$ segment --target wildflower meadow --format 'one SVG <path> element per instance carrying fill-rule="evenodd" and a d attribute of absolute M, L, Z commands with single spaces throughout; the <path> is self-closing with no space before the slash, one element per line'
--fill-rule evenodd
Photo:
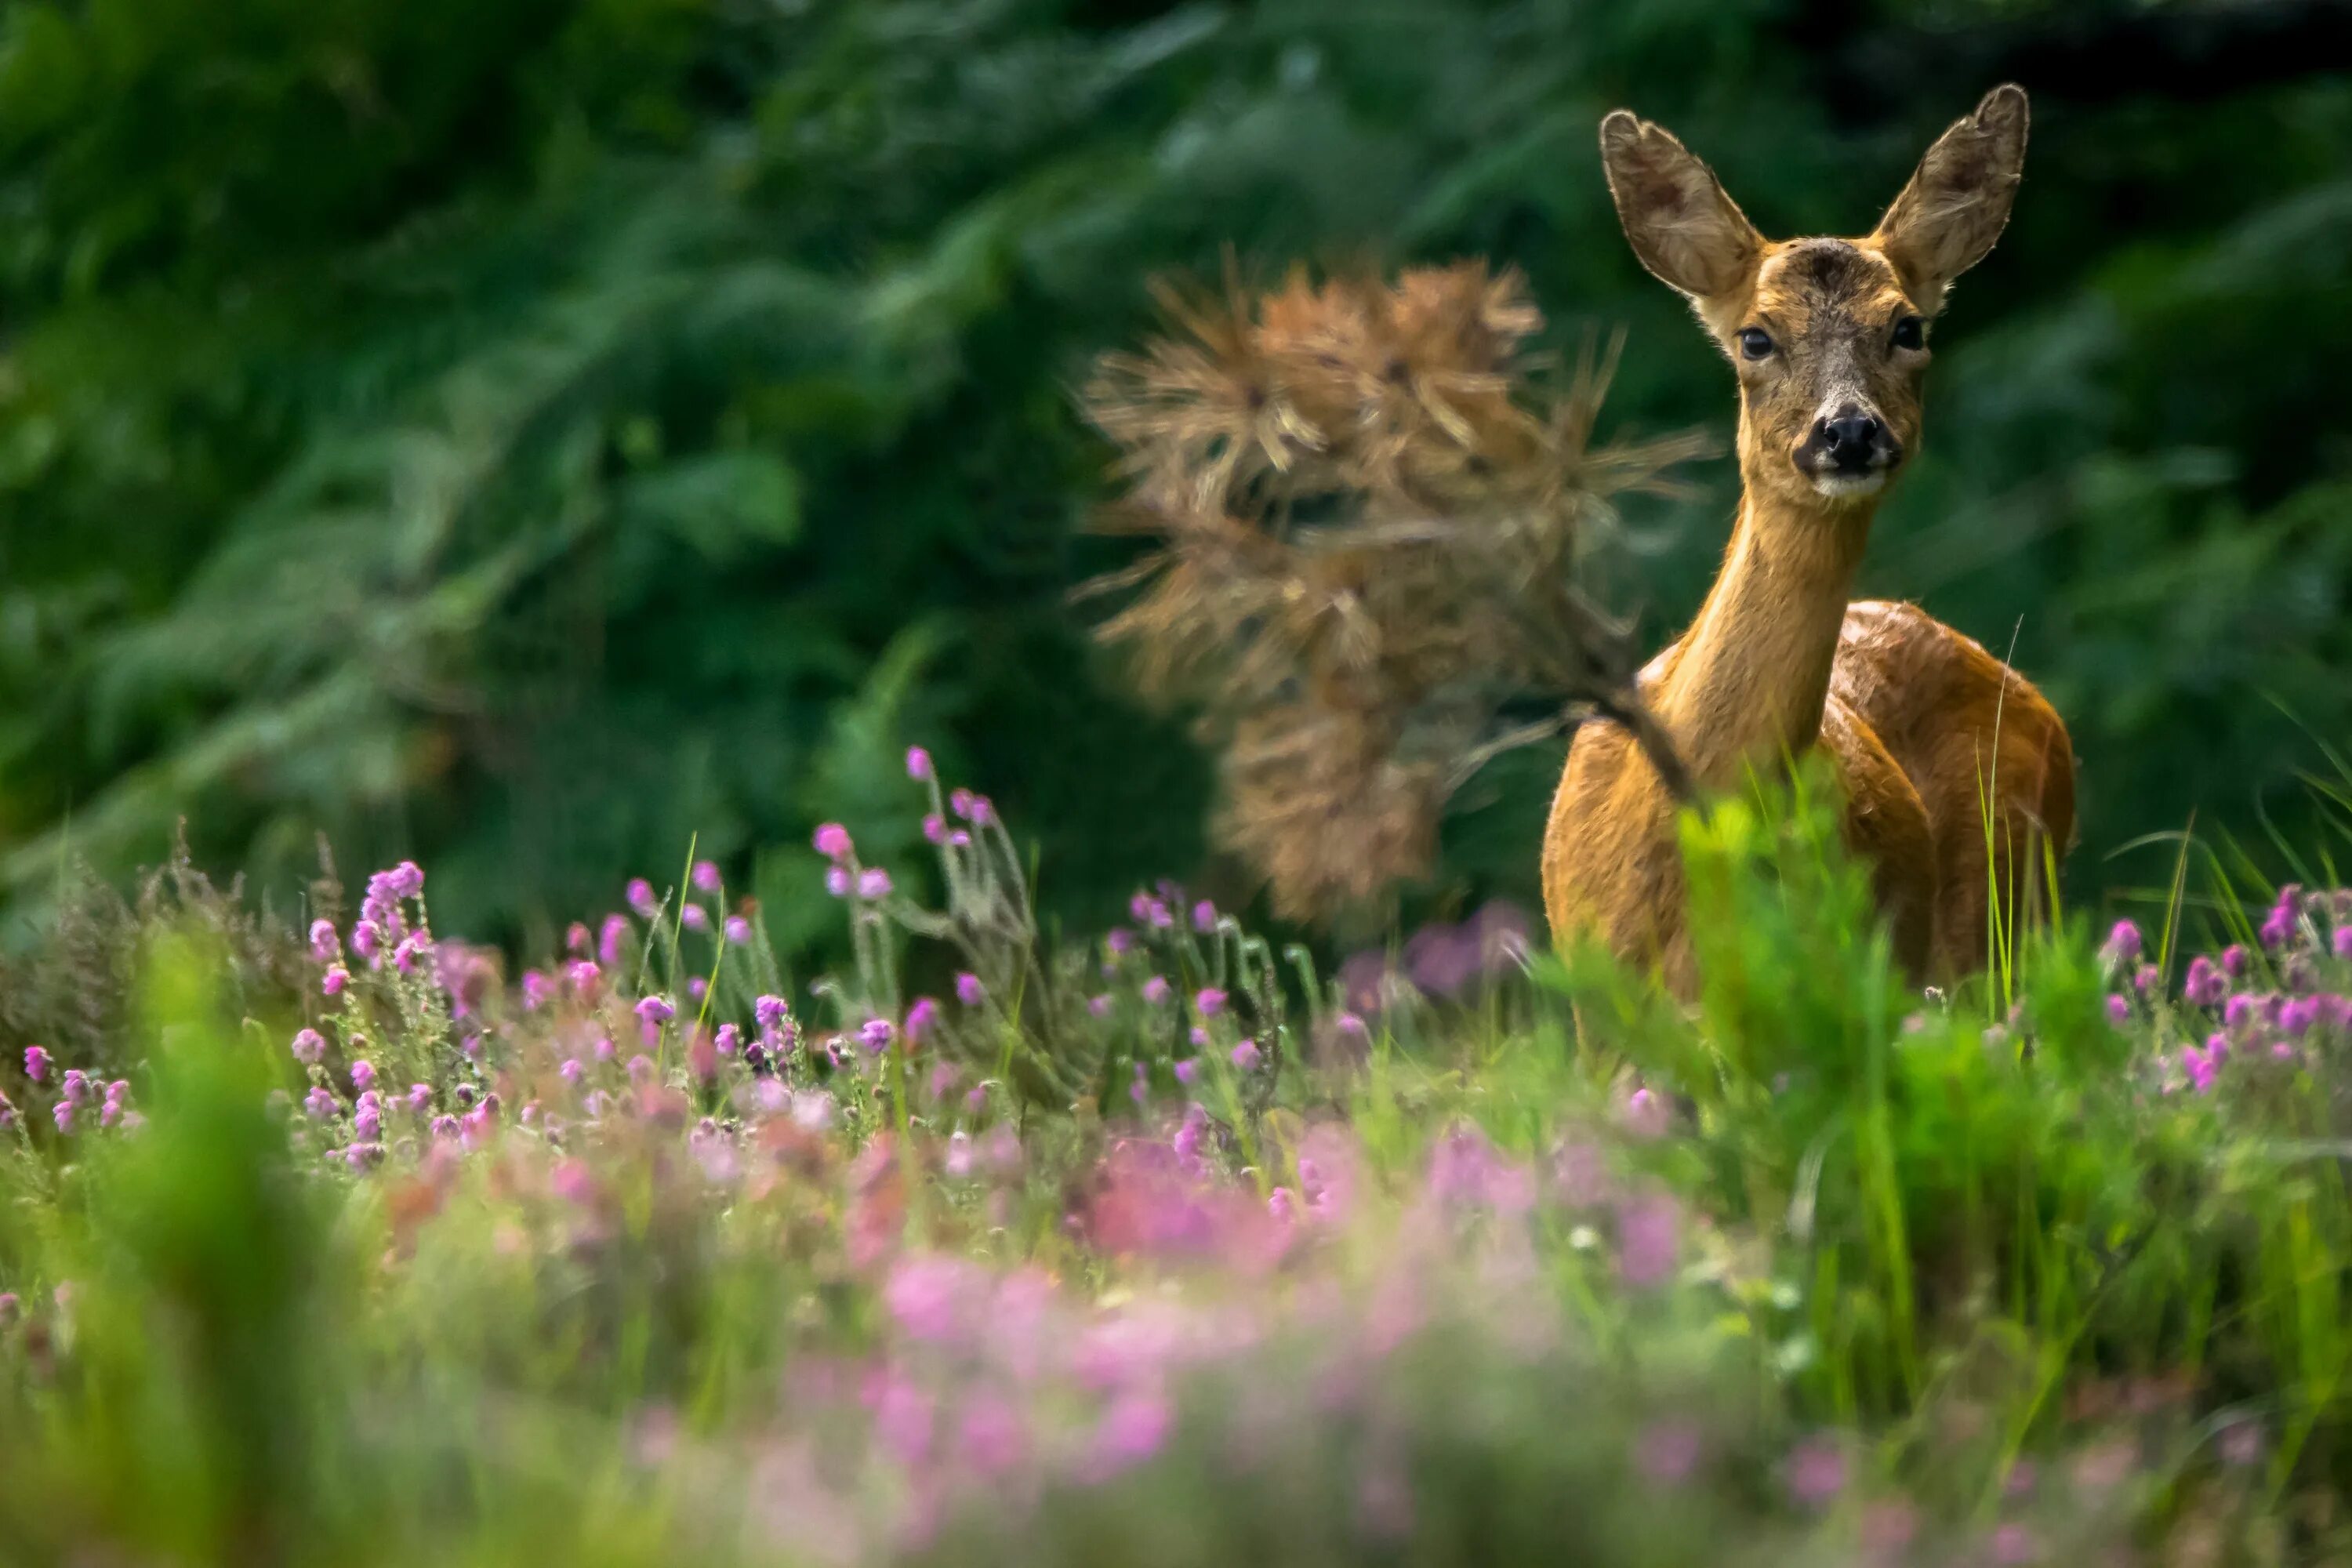
<path fill-rule="evenodd" d="M 1320 972 L 1173 884 L 1137 891 L 1119 925 L 1081 940 L 1040 932 L 1019 833 L 911 750 L 901 805 L 927 854 L 880 866 L 836 825 L 814 836 L 826 869 L 802 892 L 848 923 L 856 963 L 824 976 L 780 972 L 761 908 L 699 858 L 632 882 L 523 971 L 435 927 L 429 871 L 404 862 L 280 922 L 175 867 L 111 930 L 134 1000 L 107 1031 L 0 1067 L 0 1534 L 10 1562 L 2170 1563 L 2341 1560 L 2352 1197 L 2345 1184 L 2352 892 L 2299 887 L 2156 922 L 2021 932 L 2003 970 L 1948 995 L 1906 987 L 1827 816 L 1804 787 L 1723 803 L 1685 826 L 1706 989 L 1685 1007 L 1593 954 L 1550 955 L 1504 907 Z"/>
<path fill-rule="evenodd" d="M 2336 1568 L 2352 1542 L 2352 0 L 10 0 L 0 7 L 0 1568 Z M 1613 925 L 1666 979 L 1552 936 Z"/>

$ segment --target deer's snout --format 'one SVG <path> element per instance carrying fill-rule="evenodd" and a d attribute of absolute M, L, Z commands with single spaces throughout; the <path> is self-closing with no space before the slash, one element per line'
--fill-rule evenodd
<path fill-rule="evenodd" d="M 1860 480 L 1874 488 L 1903 459 L 1903 447 L 1874 410 L 1848 402 L 1817 417 L 1794 455 L 1798 468 L 1825 489 L 1851 489 Z"/>

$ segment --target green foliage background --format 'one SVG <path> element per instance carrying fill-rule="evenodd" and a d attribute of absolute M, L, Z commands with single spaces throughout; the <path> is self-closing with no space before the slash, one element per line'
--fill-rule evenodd
<path fill-rule="evenodd" d="M 808 826 L 844 813 L 875 858 L 904 836 L 897 751 L 920 738 L 1040 836 L 1049 906 L 1097 918 L 1139 877 L 1200 867 L 1209 773 L 1176 719 L 1140 714 L 1087 642 L 1067 587 L 1113 559 L 1073 527 L 1100 493 L 1102 458 L 1068 396 L 1089 355 L 1143 329 L 1149 272 L 1213 266 L 1227 242 L 1267 273 L 1295 256 L 1398 262 L 1479 252 L 1527 270 L 1559 346 L 1622 325 L 1628 349 L 1604 430 L 1730 426 L 1728 379 L 1617 236 L 1592 146 L 1598 115 L 1627 102 L 1680 131 L 1769 233 L 1865 228 L 1933 133 L 2004 77 L 2035 92 L 2034 140 L 2015 224 L 1941 324 L 1926 451 L 1880 521 L 1863 589 L 1916 598 L 2033 672 L 2073 724 L 2086 788 L 2079 889 L 2161 875 L 2106 851 L 2188 817 L 2240 830 L 2304 809 L 2294 773 L 2352 728 L 2352 466 L 2340 359 L 2352 336 L 2352 95 L 2338 6 L 1652 0 L 1637 5 L 1339 0 L 1165 5 L 987 0 L 14 0 L 0 41 L 0 903 L 36 914 L 76 856 L 111 872 L 160 859 L 183 816 L 201 860 L 248 867 L 282 902 L 331 837 L 348 870 L 411 852 L 433 868 L 437 925 L 543 943 L 555 921 L 605 906 L 620 876 L 680 864 L 688 830 L 759 892 L 787 946 L 819 941 Z M 1733 477 L 1717 462 L 1700 497 L 1637 514 L 1618 594 L 1663 638 L 1697 600 L 1722 538 Z M 1554 752 L 1498 763 L 1463 799 L 1445 886 L 1528 896 Z"/>

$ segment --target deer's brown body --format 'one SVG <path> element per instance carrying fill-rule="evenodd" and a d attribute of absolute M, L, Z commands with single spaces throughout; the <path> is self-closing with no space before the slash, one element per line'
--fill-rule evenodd
<path fill-rule="evenodd" d="M 2013 921 L 2041 868 L 2043 845 L 2063 852 L 2074 832 L 2073 756 L 2063 723 L 2032 684 L 1974 642 L 1908 605 L 1847 599 L 1875 506 L 1888 479 L 1917 439 L 1926 328 L 1951 279 L 1988 251 L 2005 221 L 2024 148 L 2025 98 L 2005 87 L 1939 140 L 1874 234 L 1860 239 L 1762 240 L 1704 165 L 1664 132 L 1620 110 L 1602 123 L 1603 155 L 1626 232 L 1645 267 L 1686 295 L 1740 375 L 1742 502 L 1719 576 L 1690 628 L 1642 672 L 1641 693 L 1701 792 L 1725 790 L 1817 745 L 1832 761 L 1845 792 L 1847 838 L 1871 862 L 1900 962 L 1916 976 L 1961 973 L 1984 964 L 1991 900 Z M 1557 938 L 1597 932 L 1622 957 L 1658 967 L 1677 992 L 1695 985 L 1671 792 L 1622 729 L 1589 723 L 1578 732 L 1551 814 L 1542 858 L 1547 908 Z"/>

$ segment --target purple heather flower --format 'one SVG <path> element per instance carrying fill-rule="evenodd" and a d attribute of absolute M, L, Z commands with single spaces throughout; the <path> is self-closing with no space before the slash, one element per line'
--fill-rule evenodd
<path fill-rule="evenodd" d="M 703 975 L 689 976 L 687 985 L 687 991 L 690 1000 L 699 1003 L 708 993 L 709 982 Z"/>
<path fill-rule="evenodd" d="M 2242 944 L 2231 943 L 2223 950 L 2220 956 L 2220 963 L 2224 973 L 2234 979 L 2242 977 L 2247 972 L 2251 960 L 2247 950 Z"/>
<path fill-rule="evenodd" d="M 2026 1525 L 2016 1521 L 2007 1521 L 1996 1527 L 1990 1540 L 1990 1561 L 2000 1568 L 2019 1568 L 2041 1560 L 2041 1546 Z"/>
<path fill-rule="evenodd" d="M 869 1019 L 860 1026 L 859 1037 L 862 1043 L 868 1051 L 877 1055 L 888 1047 L 896 1033 L 889 1020 L 877 1017 Z"/>
<path fill-rule="evenodd" d="M 306 1110 L 314 1119 L 324 1120 L 331 1116 L 336 1107 L 334 1097 L 322 1086 L 314 1086 L 305 1097 L 304 1103 Z"/>
<path fill-rule="evenodd" d="M 908 776 L 915 781 L 929 781 L 935 775 L 932 760 L 927 750 L 919 746 L 910 746 L 906 752 L 906 766 Z"/>
<path fill-rule="evenodd" d="M 1262 1053 L 1254 1039 L 1244 1038 L 1232 1050 L 1229 1058 L 1235 1068 L 1244 1072 L 1253 1071 L 1262 1063 Z"/>
<path fill-rule="evenodd" d="M 2279 1029 L 2289 1037 L 2298 1038 L 2307 1034 L 2319 1020 L 2323 1010 L 2320 999 L 2315 997 L 2299 996 L 2286 1000 L 2281 1007 L 2278 1021 Z"/>
<path fill-rule="evenodd" d="M 409 1109 L 413 1113 L 423 1114 L 429 1107 L 432 1100 L 432 1088 L 427 1082 L 414 1082 L 407 1093 L 406 1100 Z"/>
<path fill-rule="evenodd" d="M 765 994 L 756 999 L 754 1005 L 755 1021 L 763 1032 L 772 1033 L 777 1030 L 790 1018 L 789 1005 L 783 997 Z"/>
<path fill-rule="evenodd" d="M 658 907 L 653 889 L 649 881 L 642 877 L 629 880 L 625 890 L 625 898 L 629 906 L 643 918 L 651 919 Z"/>
<path fill-rule="evenodd" d="M 1115 927 L 1107 934 L 1106 942 L 1109 952 L 1114 955 L 1122 955 L 1132 950 L 1134 943 L 1133 934 L 1124 927 Z"/>
<path fill-rule="evenodd" d="M 1635 1447 L 1635 1465 L 1646 1480 L 1664 1486 L 1679 1485 L 1695 1470 L 1703 1451 L 1703 1436 L 1698 1427 L 1688 1422 L 1669 1420 L 1652 1426 L 1640 1435 Z"/>
<path fill-rule="evenodd" d="M 1087 1473 L 1093 1479 L 1108 1479 L 1151 1458 L 1163 1446 L 1173 1426 L 1173 1412 L 1165 1398 L 1152 1389 L 1139 1386 L 1115 1397 L 1095 1430 Z"/>
<path fill-rule="evenodd" d="M 1202 988 L 1195 996 L 1195 1007 L 1203 1017 L 1213 1017 L 1225 1011 L 1228 1000 L 1227 992 L 1215 987 Z"/>
<path fill-rule="evenodd" d="M 350 978 L 349 971 L 341 964 L 328 966 L 321 979 L 321 990 L 323 994 L 329 997 L 338 996 L 347 985 Z"/>
<path fill-rule="evenodd" d="M 2201 954 L 2193 958 L 2184 981 L 2183 996 L 2190 1005 L 2210 1007 L 2221 1005 L 2229 993 L 2229 977 L 2225 972 Z"/>
<path fill-rule="evenodd" d="M 1679 1249 L 1680 1207 L 1673 1198 L 1660 1194 L 1633 1197 L 1621 1205 L 1618 1212 L 1619 1267 L 1622 1277 L 1627 1284 L 1641 1289 L 1664 1282 L 1675 1268 Z"/>
<path fill-rule="evenodd" d="M 310 929 L 309 935 L 312 956 L 320 963 L 331 963 L 340 952 L 340 940 L 334 923 L 322 918 L 313 921 Z"/>
<path fill-rule="evenodd" d="M 2111 1025 L 2117 1029 L 2127 1027 L 2131 1015 L 2129 1001 L 2124 996 L 2116 993 L 2106 997 L 2106 1013 Z"/>
<path fill-rule="evenodd" d="M 2295 912 L 2289 904 L 2283 902 L 2271 909 L 2259 931 L 2260 940 L 2266 948 L 2281 949 L 2290 942 L 2295 928 Z"/>
<path fill-rule="evenodd" d="M 1266 1205 L 1268 1215 L 1279 1225 L 1287 1226 L 1294 1222 L 1296 1215 L 1292 1194 L 1286 1186 L 1276 1186 L 1269 1194 Z"/>
<path fill-rule="evenodd" d="M 1622 1125 L 1637 1139 L 1651 1140 L 1661 1136 L 1670 1128 L 1672 1110 L 1663 1099 L 1646 1086 L 1634 1089 L 1626 1099 L 1621 1115 Z"/>
<path fill-rule="evenodd" d="M 920 996 L 916 999 L 908 1011 L 905 1030 L 908 1040 L 919 1044 L 928 1036 L 938 1021 L 940 1007 L 936 1000 L 929 996 Z"/>
<path fill-rule="evenodd" d="M 1218 914 L 1213 903 L 1203 899 L 1195 904 L 1192 912 L 1192 922 L 1196 931 L 1205 933 L 1214 931 L 1217 925 Z"/>
<path fill-rule="evenodd" d="M 2352 922 L 2336 926 L 2332 937 L 2332 947 L 2335 956 L 2340 959 L 2352 960 Z"/>
<path fill-rule="evenodd" d="M 1170 983 L 1162 976 L 1155 974 L 1146 980 L 1141 989 L 1142 997 L 1146 1002 L 1156 1005 L 1166 1002 L 1171 994 Z"/>
<path fill-rule="evenodd" d="M 1189 1042 L 1198 1050 L 1205 1051 L 1210 1048 L 1213 1043 L 1213 1037 L 1205 1027 L 1194 1025 L 1189 1031 Z"/>
<path fill-rule="evenodd" d="M 313 1028 L 304 1027 L 294 1036 L 291 1044 L 291 1051 L 296 1059 L 307 1065 L 315 1065 L 322 1059 L 326 1043 L 322 1036 Z"/>
<path fill-rule="evenodd" d="M 431 1135 L 437 1140 L 453 1140 L 458 1138 L 461 1129 L 458 1118 L 446 1113 L 434 1118 L 430 1125 Z"/>
<path fill-rule="evenodd" d="M 955 829 L 950 832 L 948 838 L 948 843 L 950 847 L 961 849 L 970 847 L 972 841 L 970 834 L 963 829 Z"/>
<path fill-rule="evenodd" d="M 76 1109 L 74 1102 L 69 1100 L 61 1099 L 54 1104 L 52 1113 L 55 1125 L 59 1133 L 69 1133 L 72 1130 Z"/>
<path fill-rule="evenodd" d="M 352 1061 L 349 1076 L 354 1089 L 362 1092 L 369 1090 L 376 1079 L 376 1070 L 371 1062 L 363 1058 Z"/>
<path fill-rule="evenodd" d="M 374 921 L 362 920 L 355 923 L 350 940 L 350 946 L 352 952 L 362 960 L 373 962 L 379 954 L 383 934 Z"/>
<path fill-rule="evenodd" d="M 584 922 L 574 921 L 568 927 L 566 936 L 566 951 L 576 956 L 584 956 L 590 952 L 593 941 L 592 934 Z"/>
<path fill-rule="evenodd" d="M 627 920 L 617 913 L 607 915 L 602 923 L 597 945 L 597 958 L 605 968 L 613 968 L 619 964 L 630 929 Z"/>
<path fill-rule="evenodd" d="M 395 967 L 401 973 L 414 973 L 420 960 L 432 954 L 432 945 L 428 936 L 420 933 L 404 936 L 395 947 L 393 959 Z"/>
<path fill-rule="evenodd" d="M 642 999 L 635 1005 L 635 1013 L 647 1026 L 656 1027 L 671 1020 L 676 1016 L 676 1008 L 667 998 L 659 995 L 650 995 Z"/>
<path fill-rule="evenodd" d="M 2137 959 L 2143 950 L 2144 941 L 2140 928 L 2132 920 L 2123 919 L 2115 923 L 2101 951 L 2103 958 L 2116 964 L 2126 964 Z"/>
<path fill-rule="evenodd" d="M 985 999 L 985 988 L 975 973 L 963 972 L 957 974 L 954 984 L 956 994 L 960 1003 L 966 1007 L 978 1007 Z"/>
<path fill-rule="evenodd" d="M 844 867 L 836 865 L 827 870 L 824 877 L 824 885 L 828 892 L 835 898 L 846 898 L 852 890 L 854 884 L 851 873 Z"/>
<path fill-rule="evenodd" d="M 1091 1016 L 1098 1018 L 1108 1016 L 1112 1010 L 1112 999 L 1108 994 L 1090 996 L 1087 1005 L 1088 1011 Z"/>
<path fill-rule="evenodd" d="M 723 884 L 719 869 L 713 860 L 704 859 L 695 863 L 690 873 L 691 883 L 698 889 L 706 893 L 717 893 Z"/>
<path fill-rule="evenodd" d="M 2181 1047 L 2180 1059 L 2193 1087 L 2199 1092 L 2208 1092 L 2212 1089 L 2219 1063 L 2210 1051 L 2193 1045 Z"/>
<path fill-rule="evenodd" d="M 887 872 L 878 868 L 868 868 L 858 874 L 856 889 L 860 900 L 877 900 L 889 896 L 893 889 L 893 883 Z"/>
<path fill-rule="evenodd" d="M 749 944 L 752 935 L 752 928 L 749 920 L 739 915 L 728 917 L 723 928 L 725 938 L 731 944 L 740 946 Z"/>
<path fill-rule="evenodd" d="M 600 1037 L 594 1043 L 592 1048 L 593 1055 L 599 1063 L 611 1063 L 615 1058 L 617 1053 L 614 1042 L 608 1037 Z"/>
<path fill-rule="evenodd" d="M 559 1068 L 559 1076 L 569 1085 L 576 1088 L 584 1076 L 585 1067 L 576 1057 L 566 1059 Z"/>
<path fill-rule="evenodd" d="M 686 929 L 701 932 L 709 928 L 709 921 L 708 911 L 699 904 L 689 901 L 682 906 L 680 912 L 681 922 Z"/>
<path fill-rule="evenodd" d="M 1817 1437 L 1806 1440 L 1791 1452 L 1787 1464 L 1785 1479 L 1790 1494 L 1800 1504 L 1815 1509 L 1826 1508 L 1844 1490 L 1847 1476 L 1846 1461 L 1842 1452 L 1828 1439 Z"/>
<path fill-rule="evenodd" d="M 127 1099 L 131 1087 L 128 1079 L 116 1079 L 108 1084 L 105 1089 L 105 1099 L 110 1103 L 119 1103 Z"/>
<path fill-rule="evenodd" d="M 570 963 L 566 969 L 566 977 L 576 993 L 584 995 L 593 992 L 602 978 L 602 968 L 595 961 L 582 959 Z"/>
<path fill-rule="evenodd" d="M 381 1135 L 381 1107 L 371 1097 L 365 1097 L 355 1110 L 353 1119 L 353 1138 L 364 1142 L 373 1142 Z"/>
<path fill-rule="evenodd" d="M 826 823 L 816 828 L 812 840 L 814 848 L 829 859 L 837 862 L 846 861 L 854 854 L 854 845 L 847 829 L 839 823 Z"/>
<path fill-rule="evenodd" d="M 1198 1058 L 1187 1058 L 1174 1062 L 1172 1070 L 1177 1080 L 1181 1084 L 1190 1085 L 1196 1081 L 1200 1068 Z"/>
<path fill-rule="evenodd" d="M 935 845 L 943 845 L 948 841 L 949 832 L 944 817 L 936 813 L 928 813 L 922 818 L 921 831 L 926 840 Z"/>
<path fill-rule="evenodd" d="M 535 1011 L 544 1006 L 553 998 L 554 985 L 550 977 L 541 971 L 531 969 L 526 971 L 521 978 L 521 996 L 526 1009 Z"/>
<path fill-rule="evenodd" d="M 713 1047 L 718 1054 L 723 1057 L 735 1055 L 740 1046 L 740 1031 L 739 1026 L 731 1022 L 719 1024 L 714 1034 Z"/>
<path fill-rule="evenodd" d="M 34 1082 L 45 1082 L 52 1058 L 48 1053 L 39 1045 L 26 1047 L 23 1058 L 25 1072 L 27 1078 Z"/>
<path fill-rule="evenodd" d="M 625 1071 L 632 1081 L 641 1083 L 650 1080 L 656 1069 L 654 1062 L 643 1053 L 634 1054 L 625 1065 Z"/>
<path fill-rule="evenodd" d="M 79 1106 L 83 1101 L 88 1091 L 89 1079 L 82 1069 L 67 1069 L 60 1088 L 64 1098 Z"/>

